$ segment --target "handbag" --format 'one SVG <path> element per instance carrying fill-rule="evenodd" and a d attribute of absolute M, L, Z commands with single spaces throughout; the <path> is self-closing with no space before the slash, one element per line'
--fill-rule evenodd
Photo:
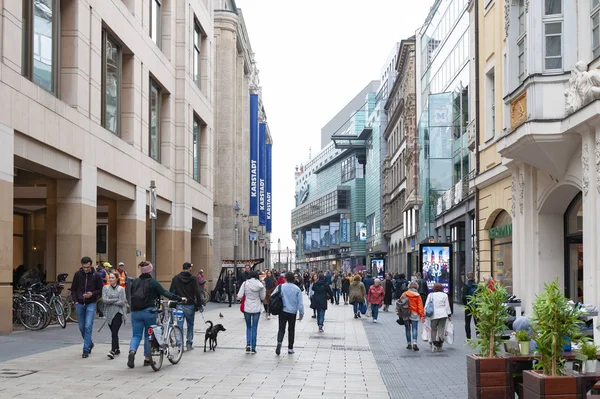
<path fill-rule="evenodd" d="M 421 337 L 423 341 L 428 342 L 430 339 L 430 334 L 431 330 L 430 328 L 429 321 L 426 321 L 424 324 L 423 331 L 422 329 Z"/>
<path fill-rule="evenodd" d="M 244 294 L 241 299 L 240 306 L 240 311 L 243 313 L 245 310 L 246 292 L 245 294 L 245 281 L 243 285 L 244 286 L 242 286 L 244 290 Z"/>
<path fill-rule="evenodd" d="M 431 299 L 427 304 L 425 309 L 425 313 L 426 317 L 432 317 L 434 313 L 434 308 L 433 299 Z"/>
<path fill-rule="evenodd" d="M 365 301 L 363 301 L 360 305 L 360 311 L 362 315 L 366 314 L 367 310 L 367 306 Z"/>
<path fill-rule="evenodd" d="M 449 344 L 453 344 L 454 338 L 454 330 L 453 323 L 449 320 L 446 321 L 446 322 L 444 338 L 444 341 Z"/>

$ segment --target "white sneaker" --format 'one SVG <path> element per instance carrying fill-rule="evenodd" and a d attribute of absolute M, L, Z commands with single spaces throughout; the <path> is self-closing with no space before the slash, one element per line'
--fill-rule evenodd
<path fill-rule="evenodd" d="M 373 323 L 377 323 L 378 322 L 377 319 L 373 319 Z"/>

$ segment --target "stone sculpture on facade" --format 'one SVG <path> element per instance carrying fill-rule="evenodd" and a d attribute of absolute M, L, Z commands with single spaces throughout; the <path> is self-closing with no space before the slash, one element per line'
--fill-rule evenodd
<path fill-rule="evenodd" d="M 594 100 L 600 99 L 600 72 L 595 70 L 589 71 L 585 62 L 578 61 L 571 73 L 567 88 L 564 94 L 566 98 L 566 110 L 568 116 L 582 107 Z"/>

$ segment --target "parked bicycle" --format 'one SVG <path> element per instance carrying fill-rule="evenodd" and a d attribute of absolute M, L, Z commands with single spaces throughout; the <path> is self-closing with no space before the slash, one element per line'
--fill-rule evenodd
<path fill-rule="evenodd" d="M 65 282 L 68 275 L 66 272 L 57 276 L 57 282 L 46 286 L 39 282 L 33 284 L 21 294 L 15 293 L 13 296 L 13 322 L 19 322 L 26 328 L 32 330 L 39 330 L 45 328 L 53 321 L 57 322 L 62 328 L 66 328 L 66 322 L 67 318 L 63 303 L 63 299 L 60 294 L 64 288 Z"/>
<path fill-rule="evenodd" d="M 154 371 L 159 371 L 162 366 L 164 355 L 172 364 L 176 364 L 180 361 L 183 354 L 183 334 L 181 330 L 177 325 L 177 321 L 183 319 L 183 311 L 174 309 L 178 302 L 169 300 L 170 301 L 161 301 L 161 305 L 158 309 L 150 311 L 157 314 L 160 320 L 158 325 L 154 325 L 148 328 L 148 332 L 150 347 L 150 365 Z"/>

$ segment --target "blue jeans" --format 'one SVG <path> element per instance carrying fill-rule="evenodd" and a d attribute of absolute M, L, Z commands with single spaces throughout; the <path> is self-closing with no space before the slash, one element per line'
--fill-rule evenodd
<path fill-rule="evenodd" d="M 379 309 L 379 305 L 371 304 L 371 308 L 372 318 L 375 320 L 377 320 Z"/>
<path fill-rule="evenodd" d="M 353 302 L 352 302 L 354 314 L 356 315 L 359 312 L 360 302 L 355 302 L 357 301 Z"/>
<path fill-rule="evenodd" d="M 318 326 L 322 327 L 324 325 L 325 309 L 318 309 L 316 310 L 317 314 L 317 322 Z"/>
<path fill-rule="evenodd" d="M 156 324 L 156 314 L 150 313 L 151 308 L 147 308 L 145 309 L 131 312 L 132 332 L 132 338 L 130 342 L 130 351 L 137 351 L 141 342 L 142 334 L 144 335 L 144 356 L 149 357 L 150 353 L 148 334 L 148 328 Z"/>
<path fill-rule="evenodd" d="M 418 338 L 418 325 L 419 321 L 417 320 L 408 320 L 406 321 L 405 322 L 405 327 L 407 344 L 417 344 Z M 411 338 L 411 329 L 412 331 L 412 341 Z"/>
<path fill-rule="evenodd" d="M 260 317 L 260 312 L 256 313 L 249 313 L 245 312 L 244 315 L 246 323 L 246 336 L 247 346 L 251 346 L 252 350 L 256 349 L 257 334 L 257 330 L 258 324 Z"/>
<path fill-rule="evenodd" d="M 84 338 L 83 352 L 89 353 L 91 348 L 92 340 L 93 323 L 96 311 L 96 303 L 86 304 L 87 305 L 79 304 L 75 304 L 78 321 L 78 326 L 81 333 L 83 340 Z"/>
<path fill-rule="evenodd" d="M 176 309 L 183 311 L 184 318 L 177 322 L 177 324 L 181 330 L 183 335 L 183 330 L 184 320 L 186 321 L 187 327 L 187 345 L 193 345 L 194 328 L 195 314 L 195 305 L 191 304 L 192 305 L 182 304 L 177 304 Z"/>
<path fill-rule="evenodd" d="M 335 303 L 338 304 L 339 304 L 340 294 L 340 289 L 334 289 L 333 291 Z"/>

